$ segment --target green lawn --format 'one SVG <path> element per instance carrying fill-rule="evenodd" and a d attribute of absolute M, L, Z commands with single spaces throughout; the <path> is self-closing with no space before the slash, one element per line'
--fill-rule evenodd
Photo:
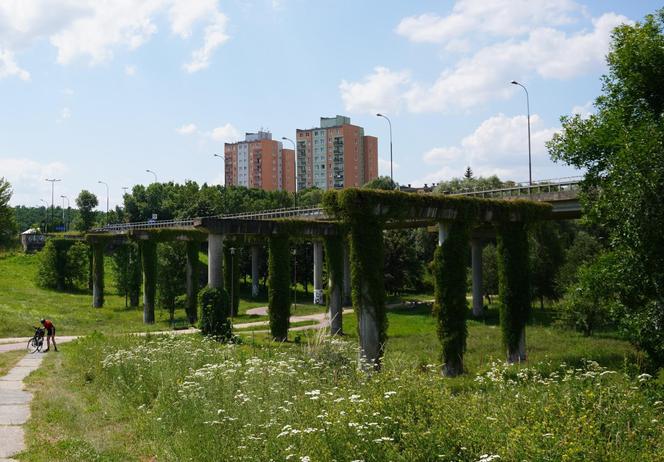
<path fill-rule="evenodd" d="M 0 353 L 0 378 L 4 375 L 17 364 L 19 360 L 23 358 L 26 354 L 26 350 L 20 350 L 16 351 L 12 351 Z"/>

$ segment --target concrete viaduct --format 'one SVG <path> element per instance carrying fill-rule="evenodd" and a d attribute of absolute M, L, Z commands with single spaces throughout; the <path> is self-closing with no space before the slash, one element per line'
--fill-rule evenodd
<path fill-rule="evenodd" d="M 343 304 L 349 302 L 351 289 L 362 291 L 363 287 L 351 287 L 349 239 L 348 228 L 343 228 L 344 220 L 338 216 L 329 216 L 322 207 L 284 209 L 189 219 L 108 225 L 91 231 L 86 238 L 93 248 L 93 307 L 103 306 L 103 248 L 110 239 L 133 239 L 141 245 L 145 286 L 154 275 L 145 269 L 150 259 L 156 257 L 156 241 L 179 240 L 188 242 L 197 249 L 204 240 L 208 242 L 208 286 L 222 289 L 224 285 L 224 241 L 229 237 L 251 246 L 252 280 L 252 293 L 257 295 L 259 254 L 257 243 L 280 235 L 295 239 L 312 241 L 314 262 L 314 303 L 323 304 L 323 241 L 331 237 L 341 236 L 344 242 L 343 283 L 329 286 L 342 293 L 330 293 L 329 307 L 332 333 L 342 333 L 341 313 Z M 490 206 L 504 204 L 516 199 L 547 203 L 552 205 L 546 219 L 561 220 L 578 218 L 582 214 L 578 198 L 578 179 L 483 191 L 469 191 L 447 195 L 400 193 L 406 201 L 412 197 L 438 197 L 442 198 L 469 197 L 482 198 L 485 206 L 474 220 L 470 243 L 472 254 L 472 314 L 479 315 L 482 311 L 482 248 L 485 243 L 495 238 L 495 213 Z M 457 212 L 443 203 L 439 205 L 414 206 L 402 220 L 386 220 L 383 228 L 424 227 L 438 231 L 440 246 L 446 240 L 448 224 L 456 219 Z M 374 327 L 363 328 L 360 314 L 360 343 L 362 349 L 368 356 L 378 358 Z M 188 252 L 187 273 L 187 298 L 195 300 L 197 252 Z M 144 323 L 154 323 L 155 291 L 143 290 Z M 375 271 L 383 273 L 382 263 L 376 265 Z"/>

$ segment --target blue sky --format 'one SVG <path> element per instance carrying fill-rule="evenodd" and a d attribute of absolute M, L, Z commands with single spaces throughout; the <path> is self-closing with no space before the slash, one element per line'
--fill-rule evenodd
<path fill-rule="evenodd" d="M 275 137 L 294 136 L 295 129 L 316 126 L 320 116 L 347 115 L 368 134 L 379 136 L 380 173 L 389 173 L 389 142 L 386 121 L 375 116 L 376 111 L 388 114 L 393 122 L 395 179 L 402 184 L 430 183 L 462 175 L 468 164 L 477 173 L 518 181 L 528 179 L 525 93 L 508 82 L 515 79 L 528 87 L 531 100 L 534 180 L 578 175 L 578 171 L 550 162 L 543 145 L 559 127 L 560 115 L 592 111 L 591 102 L 599 93 L 610 30 L 621 22 L 637 21 L 660 6 L 656 1 L 493 0 L 427 1 L 366 0 L 362 1 L 246 0 L 0 0 L 0 174 L 13 182 L 13 204 L 38 205 L 41 199 L 50 202 L 50 186 L 44 178 L 62 178 L 56 187 L 56 198 L 63 194 L 73 199 L 82 188 L 95 192 L 105 207 L 105 188 L 99 180 L 109 183 L 111 207 L 121 201 L 122 187 L 153 181 L 146 169 L 155 170 L 160 181 L 221 182 L 223 165 L 213 154 L 223 152 L 223 142 L 238 140 L 246 130 L 270 129 Z"/>

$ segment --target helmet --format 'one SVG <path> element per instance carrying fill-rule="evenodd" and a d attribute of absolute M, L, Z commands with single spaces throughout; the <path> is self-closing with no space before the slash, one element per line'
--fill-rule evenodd
<path fill-rule="evenodd" d="M 45 320 L 43 317 L 41 320 L 40 318 L 40 323 L 42 323 L 42 325 L 45 321 Z"/>

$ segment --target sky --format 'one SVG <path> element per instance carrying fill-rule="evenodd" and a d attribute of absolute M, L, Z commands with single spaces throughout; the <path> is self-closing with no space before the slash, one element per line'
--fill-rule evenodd
<path fill-rule="evenodd" d="M 65 194 L 72 202 L 83 188 L 98 194 L 101 210 L 106 204 L 106 181 L 112 207 L 122 202 L 123 187 L 154 182 L 153 170 L 159 181 L 222 183 L 223 161 L 213 154 L 223 152 L 223 143 L 243 139 L 245 132 L 269 129 L 275 139 L 295 136 L 295 129 L 318 126 L 320 116 L 346 115 L 379 139 L 379 173 L 389 174 L 389 135 L 387 121 L 374 115 L 381 111 L 392 120 L 394 178 L 401 184 L 422 185 L 462 176 L 468 165 L 478 175 L 521 181 L 528 180 L 526 93 L 510 81 L 520 81 L 529 91 L 532 135 L 532 174 L 534 180 L 575 176 L 583 173 L 550 161 L 544 144 L 560 127 L 560 116 L 593 113 L 593 99 L 600 94 L 611 30 L 619 24 L 636 22 L 662 5 L 658 1 L 490 0 L 333 0 L 0 0 L 0 175 L 13 183 L 12 205 L 37 206 L 51 201 L 50 177 L 63 180 L 55 184 L 56 206 Z"/>

